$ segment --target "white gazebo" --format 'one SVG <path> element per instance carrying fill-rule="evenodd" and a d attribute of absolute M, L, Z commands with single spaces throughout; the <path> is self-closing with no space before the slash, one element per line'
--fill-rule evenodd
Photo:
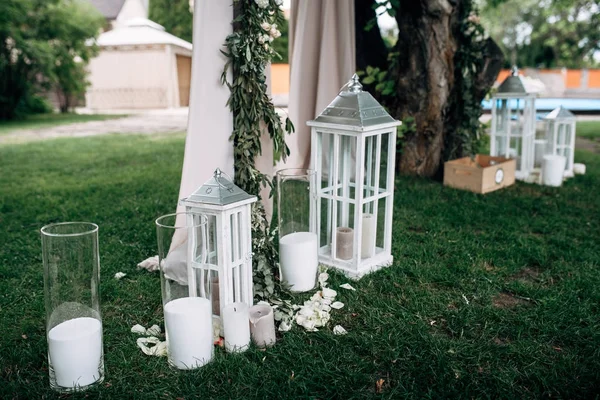
<path fill-rule="evenodd" d="M 191 76 L 191 66 L 192 44 L 166 32 L 162 26 L 144 18 L 134 18 L 125 22 L 120 26 L 110 31 L 102 33 L 97 40 L 100 51 L 98 56 L 91 60 L 89 67 L 89 76 L 90 86 L 86 94 L 87 107 L 93 109 L 145 109 L 168 108 L 188 106 Z"/>

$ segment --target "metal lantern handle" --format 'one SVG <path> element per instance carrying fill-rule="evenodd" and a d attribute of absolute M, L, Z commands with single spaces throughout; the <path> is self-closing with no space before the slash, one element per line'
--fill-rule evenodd
<path fill-rule="evenodd" d="M 233 189 L 234 185 L 227 186 L 221 183 L 219 178 L 223 175 L 231 182 L 233 182 L 233 181 L 232 177 L 228 174 L 217 168 L 214 173 L 215 180 L 220 187 L 233 193 Z"/>

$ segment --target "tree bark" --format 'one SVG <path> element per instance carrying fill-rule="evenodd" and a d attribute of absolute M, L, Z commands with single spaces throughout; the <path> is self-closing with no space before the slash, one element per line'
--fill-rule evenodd
<path fill-rule="evenodd" d="M 415 118 L 416 132 L 407 132 L 399 161 L 399 172 L 423 176 L 434 176 L 441 164 L 444 138 L 447 133 L 444 126 L 444 115 L 451 92 L 454 87 L 454 57 L 457 46 L 453 33 L 456 10 L 461 0 L 452 1 L 444 0 L 410 0 L 401 2 L 401 7 L 396 16 L 400 34 L 394 50 L 400 53 L 399 61 L 393 74 L 396 78 L 396 101 L 390 108 L 394 115 L 400 117 L 411 116 Z"/>

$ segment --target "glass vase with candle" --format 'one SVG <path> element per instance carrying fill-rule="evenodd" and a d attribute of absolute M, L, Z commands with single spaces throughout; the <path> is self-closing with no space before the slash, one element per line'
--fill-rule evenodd
<path fill-rule="evenodd" d="M 44 273 L 44 283 L 50 386 L 57 391 L 64 392 L 83 390 L 103 382 L 104 372 L 102 322 L 100 307 L 99 288 L 100 268 L 98 246 L 98 226 L 92 223 L 82 222 L 69 222 L 46 225 L 41 229 Z"/>
<path fill-rule="evenodd" d="M 200 367 L 211 361 L 213 354 L 212 300 L 212 284 L 215 280 L 216 272 L 204 267 L 208 264 L 207 256 L 209 248 L 206 217 L 200 214 L 190 213 L 175 213 L 160 217 L 156 220 L 162 296 L 169 364 L 176 369 L 192 369 Z"/>
<path fill-rule="evenodd" d="M 315 188 L 316 171 L 308 169 L 285 169 L 277 172 L 278 200 L 279 256 L 282 279 L 290 284 L 292 292 L 304 292 L 315 288 L 318 266 L 318 246 L 316 226 L 317 213 Z"/>

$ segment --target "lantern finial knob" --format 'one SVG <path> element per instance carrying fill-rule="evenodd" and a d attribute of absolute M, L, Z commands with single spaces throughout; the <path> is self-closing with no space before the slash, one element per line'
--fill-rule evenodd
<path fill-rule="evenodd" d="M 221 177 L 222 173 L 223 172 L 219 169 L 221 168 L 216 168 L 215 172 L 214 173 L 214 177 L 217 178 Z"/>
<path fill-rule="evenodd" d="M 347 84 L 349 92 L 356 93 L 362 92 L 362 88 L 363 88 L 362 84 L 360 82 L 358 75 L 355 73 Z"/>
<path fill-rule="evenodd" d="M 518 76 L 519 74 L 519 70 L 517 66 L 516 65 L 512 65 L 514 66 L 511 69 L 511 75 L 514 76 Z"/>

